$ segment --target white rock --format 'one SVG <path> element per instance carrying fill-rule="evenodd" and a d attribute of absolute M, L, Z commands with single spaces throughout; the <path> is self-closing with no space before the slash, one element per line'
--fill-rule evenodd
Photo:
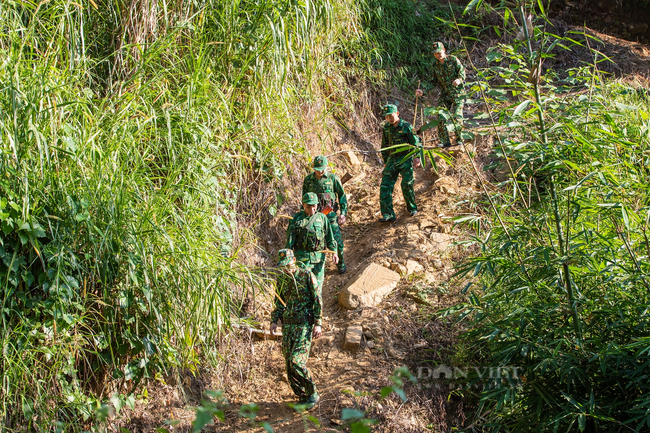
<path fill-rule="evenodd" d="M 355 152 L 349 151 L 345 152 L 344 153 L 351 165 L 355 166 L 359 166 L 360 164 L 360 162 Z"/>
<path fill-rule="evenodd" d="M 420 273 L 424 271 L 424 267 L 421 264 L 414 260 L 408 260 L 406 263 L 406 275 L 410 275 L 414 273 Z"/>
<path fill-rule="evenodd" d="M 448 248 L 451 243 L 455 240 L 455 237 L 447 234 L 442 233 L 432 232 L 430 236 L 431 243 L 434 245 L 437 250 L 441 252 Z"/>

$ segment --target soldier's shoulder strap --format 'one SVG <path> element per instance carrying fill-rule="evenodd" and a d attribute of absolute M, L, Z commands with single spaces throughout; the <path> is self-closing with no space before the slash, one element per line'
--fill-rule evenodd
<path fill-rule="evenodd" d="M 310 218 L 308 222 L 305 227 L 306 230 L 312 229 L 311 228 L 318 219 L 319 217 L 320 212 L 314 212 L 314 213 Z"/>

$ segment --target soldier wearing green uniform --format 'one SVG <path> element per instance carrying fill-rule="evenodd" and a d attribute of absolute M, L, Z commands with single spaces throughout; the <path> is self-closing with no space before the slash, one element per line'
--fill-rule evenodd
<path fill-rule="evenodd" d="M 463 87 L 463 83 L 466 77 L 465 69 L 457 57 L 452 55 L 447 55 L 444 46 L 440 41 L 433 44 L 435 59 L 431 66 L 433 83 L 440 89 L 439 106 L 445 107 L 451 114 L 456 136 L 456 144 L 462 144 L 461 132 L 463 124 L 463 106 L 464 102 Z M 449 134 L 447 127 L 444 121 L 441 118 L 438 127 L 438 134 L 440 142 L 439 147 L 447 147 L 451 146 Z M 416 96 L 422 96 L 423 92 L 419 89 L 416 89 Z"/>
<path fill-rule="evenodd" d="M 339 261 L 337 265 L 340 274 L 344 274 L 346 270 L 343 254 L 344 246 L 339 224 L 344 224 L 346 220 L 347 208 L 348 205 L 346 196 L 341 182 L 335 174 L 326 172 L 328 162 L 326 156 L 317 156 L 313 161 L 314 172 L 310 174 L 304 179 L 302 190 L 303 195 L 309 192 L 317 193 L 319 201 L 317 210 L 323 213 L 328 217 L 333 234 L 337 244 Z M 336 215 L 338 210 L 340 210 L 340 215 Z"/>
<path fill-rule="evenodd" d="M 334 252 L 333 257 L 334 264 L 338 264 L 337 245 L 333 235 L 329 220 L 323 213 L 317 211 L 318 199 L 316 193 L 307 193 L 302 196 L 303 209 L 294 215 L 287 229 L 287 235 L 286 248 L 294 250 L 296 259 L 302 263 L 303 267 L 313 272 L 317 279 L 319 293 L 322 293 L 322 287 L 325 269 L 325 253 L 320 252 L 326 248 Z"/>
<path fill-rule="evenodd" d="M 402 175 L 401 188 L 408 212 L 413 216 L 417 214 L 417 206 L 415 201 L 414 182 L 414 168 L 420 165 L 419 158 L 411 156 L 404 158 L 413 150 L 412 146 L 421 148 L 419 140 L 409 123 L 399 118 L 399 113 L 396 106 L 392 104 L 386 104 L 382 111 L 387 121 L 383 128 L 381 151 L 382 158 L 385 165 L 382 175 L 380 190 L 380 208 L 382 216 L 378 221 L 385 222 L 394 222 L 396 219 L 393 207 L 393 200 L 392 196 L 395 184 L 399 175 Z M 392 149 L 387 148 L 399 145 L 405 145 Z M 405 150 L 404 146 L 408 146 Z"/>
<path fill-rule="evenodd" d="M 270 331 L 273 336 L 276 332 L 278 321 L 282 321 L 282 350 L 285 361 L 288 380 L 293 391 L 297 395 L 300 404 L 305 404 L 308 410 L 312 408 L 318 403 L 319 398 L 314 381 L 306 366 L 309 355 L 312 336 L 319 339 L 322 334 L 321 322 L 322 318 L 322 301 L 317 286 L 316 278 L 311 271 L 297 267 L 293 251 L 289 249 L 281 249 L 279 253 L 279 267 L 283 270 L 276 280 L 276 295 L 274 301 L 274 309 L 271 314 L 271 322 Z"/>

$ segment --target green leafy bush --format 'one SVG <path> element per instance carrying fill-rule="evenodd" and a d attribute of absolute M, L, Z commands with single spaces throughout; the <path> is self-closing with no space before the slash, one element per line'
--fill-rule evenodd
<path fill-rule="evenodd" d="M 647 376 L 649 363 L 648 306 L 650 300 L 648 224 L 649 219 L 647 153 L 650 145 L 650 105 L 648 99 L 624 83 L 604 80 L 594 64 L 571 71 L 540 70 L 540 81 L 531 78 L 541 59 L 551 57 L 562 44 L 586 43 L 583 35 L 561 37 L 547 33 L 541 21 L 529 40 L 496 47 L 488 56 L 492 66 L 480 72 L 481 82 L 474 87 L 495 109 L 495 151 L 509 176 L 492 195 L 484 197 L 485 205 L 494 212 L 488 217 L 471 219 L 483 230 L 475 239 L 483 254 L 465 262 L 458 273 L 480 277 L 479 288 L 469 288 L 469 302 L 457 308 L 472 327 L 465 336 L 494 367 L 518 366 L 521 383 L 484 389 L 476 413 L 478 424 L 488 431 L 643 431 L 650 422 L 650 403 Z"/>

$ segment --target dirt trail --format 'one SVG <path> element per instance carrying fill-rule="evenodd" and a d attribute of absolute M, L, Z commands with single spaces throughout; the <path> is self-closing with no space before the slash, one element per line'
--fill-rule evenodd
<path fill-rule="evenodd" d="M 257 341 L 253 343 L 256 369 L 255 378 L 236 390 L 228 391 L 233 406 L 254 402 L 260 407 L 256 421 L 269 422 L 277 432 L 330 431 L 341 429 L 341 409 L 347 407 L 365 410 L 368 417 L 379 420 L 378 431 L 413 432 L 425 431 L 428 424 L 447 425 L 447 405 L 441 397 L 437 408 L 423 400 L 416 386 L 407 385 L 411 399 L 405 404 L 395 397 L 380 401 L 376 398 L 382 387 L 390 384 L 389 377 L 398 366 L 407 365 L 416 373 L 418 363 L 433 360 L 435 350 L 451 352 L 452 332 L 449 326 L 432 317 L 433 312 L 447 305 L 452 294 L 449 281 L 452 272 L 454 248 L 445 249 L 445 245 L 457 239 L 451 223 L 444 218 L 454 215 L 454 203 L 478 193 L 477 182 L 470 170 L 467 157 L 460 147 L 452 152 L 455 168 L 449 167 L 440 158 L 438 175 L 429 168 L 416 170 L 416 192 L 419 214 L 412 218 L 406 211 L 400 188 L 396 186 L 394 197 L 398 220 L 392 224 L 380 223 L 378 202 L 381 167 L 369 158 L 369 162 L 356 167 L 355 176 L 345 187 L 350 205 L 347 225 L 343 226 L 348 272 L 341 276 L 330 262 L 323 286 L 324 317 L 324 337 L 314 342 L 308 366 L 316 380 L 321 398 L 319 406 L 308 414 L 318 419 L 320 428 L 305 420 L 285 403 L 296 402 L 287 381 L 279 341 Z M 338 304 L 338 293 L 354 275 L 373 262 L 405 273 L 408 260 L 419 265 L 413 274 L 403 276 L 397 288 L 377 307 L 353 310 L 347 310 Z M 373 339 L 364 338 L 359 351 L 343 350 L 345 331 L 348 325 L 362 325 L 365 331 L 371 331 Z M 244 431 L 264 431 L 260 428 L 251 428 L 246 420 L 231 411 L 224 425 L 215 426 L 215 431 L 235 432 Z"/>
<path fill-rule="evenodd" d="M 384 400 L 378 398 L 381 388 L 391 384 L 389 377 L 397 367 L 405 365 L 416 374 L 419 366 L 448 361 L 454 350 L 456 327 L 435 317 L 434 312 L 451 304 L 456 290 L 450 280 L 454 262 L 470 252 L 455 247 L 445 248 L 447 244 L 463 237 L 446 218 L 461 210 L 453 204 L 480 193 L 467 156 L 460 147 L 449 153 L 453 160 L 453 167 L 437 157 L 438 172 L 433 171 L 430 165 L 416 170 L 416 195 L 419 212 L 414 218 L 407 213 L 399 185 L 395 187 L 394 204 L 398 219 L 394 224 L 379 223 L 379 187 L 382 167 L 372 155 L 353 167 L 342 153 L 331 158 L 340 175 L 348 171 L 355 177 L 345 185 L 349 203 L 348 221 L 342 228 L 348 272 L 340 276 L 332 262 L 328 263 L 323 290 L 324 318 L 323 337 L 314 341 L 308 367 L 315 378 L 321 399 L 320 404 L 308 414 L 318 420 L 319 426 L 300 415 L 286 404 L 297 402 L 287 382 L 280 341 L 258 340 L 247 333 L 229 336 L 238 355 L 230 358 L 229 371 L 197 378 L 190 372 L 181 379 L 186 394 L 184 399 L 171 379 L 155 388 L 144 405 L 121 424 L 132 432 L 151 431 L 161 427 L 176 432 L 190 431 L 195 409 L 205 390 L 223 389 L 229 402 L 225 420 L 206 427 L 203 431 L 238 432 L 263 432 L 237 413 L 242 405 L 254 403 L 260 407 L 255 422 L 268 422 L 277 433 L 315 431 L 330 432 L 346 430 L 340 418 L 343 407 L 359 409 L 378 422 L 376 431 L 404 433 L 446 429 L 460 425 L 463 419 L 462 400 L 449 397 L 449 389 L 437 390 L 409 383 L 404 388 L 409 399 L 404 404 L 395 394 Z M 403 275 L 398 286 L 376 307 L 349 311 L 338 304 L 338 293 L 357 273 L 373 262 L 406 274 L 406 262 L 419 264 L 411 275 Z M 348 325 L 361 325 L 373 335 L 371 340 L 365 336 L 358 351 L 343 350 L 344 334 Z M 271 307 L 269 302 L 258 302 L 255 314 L 267 330 Z"/>

